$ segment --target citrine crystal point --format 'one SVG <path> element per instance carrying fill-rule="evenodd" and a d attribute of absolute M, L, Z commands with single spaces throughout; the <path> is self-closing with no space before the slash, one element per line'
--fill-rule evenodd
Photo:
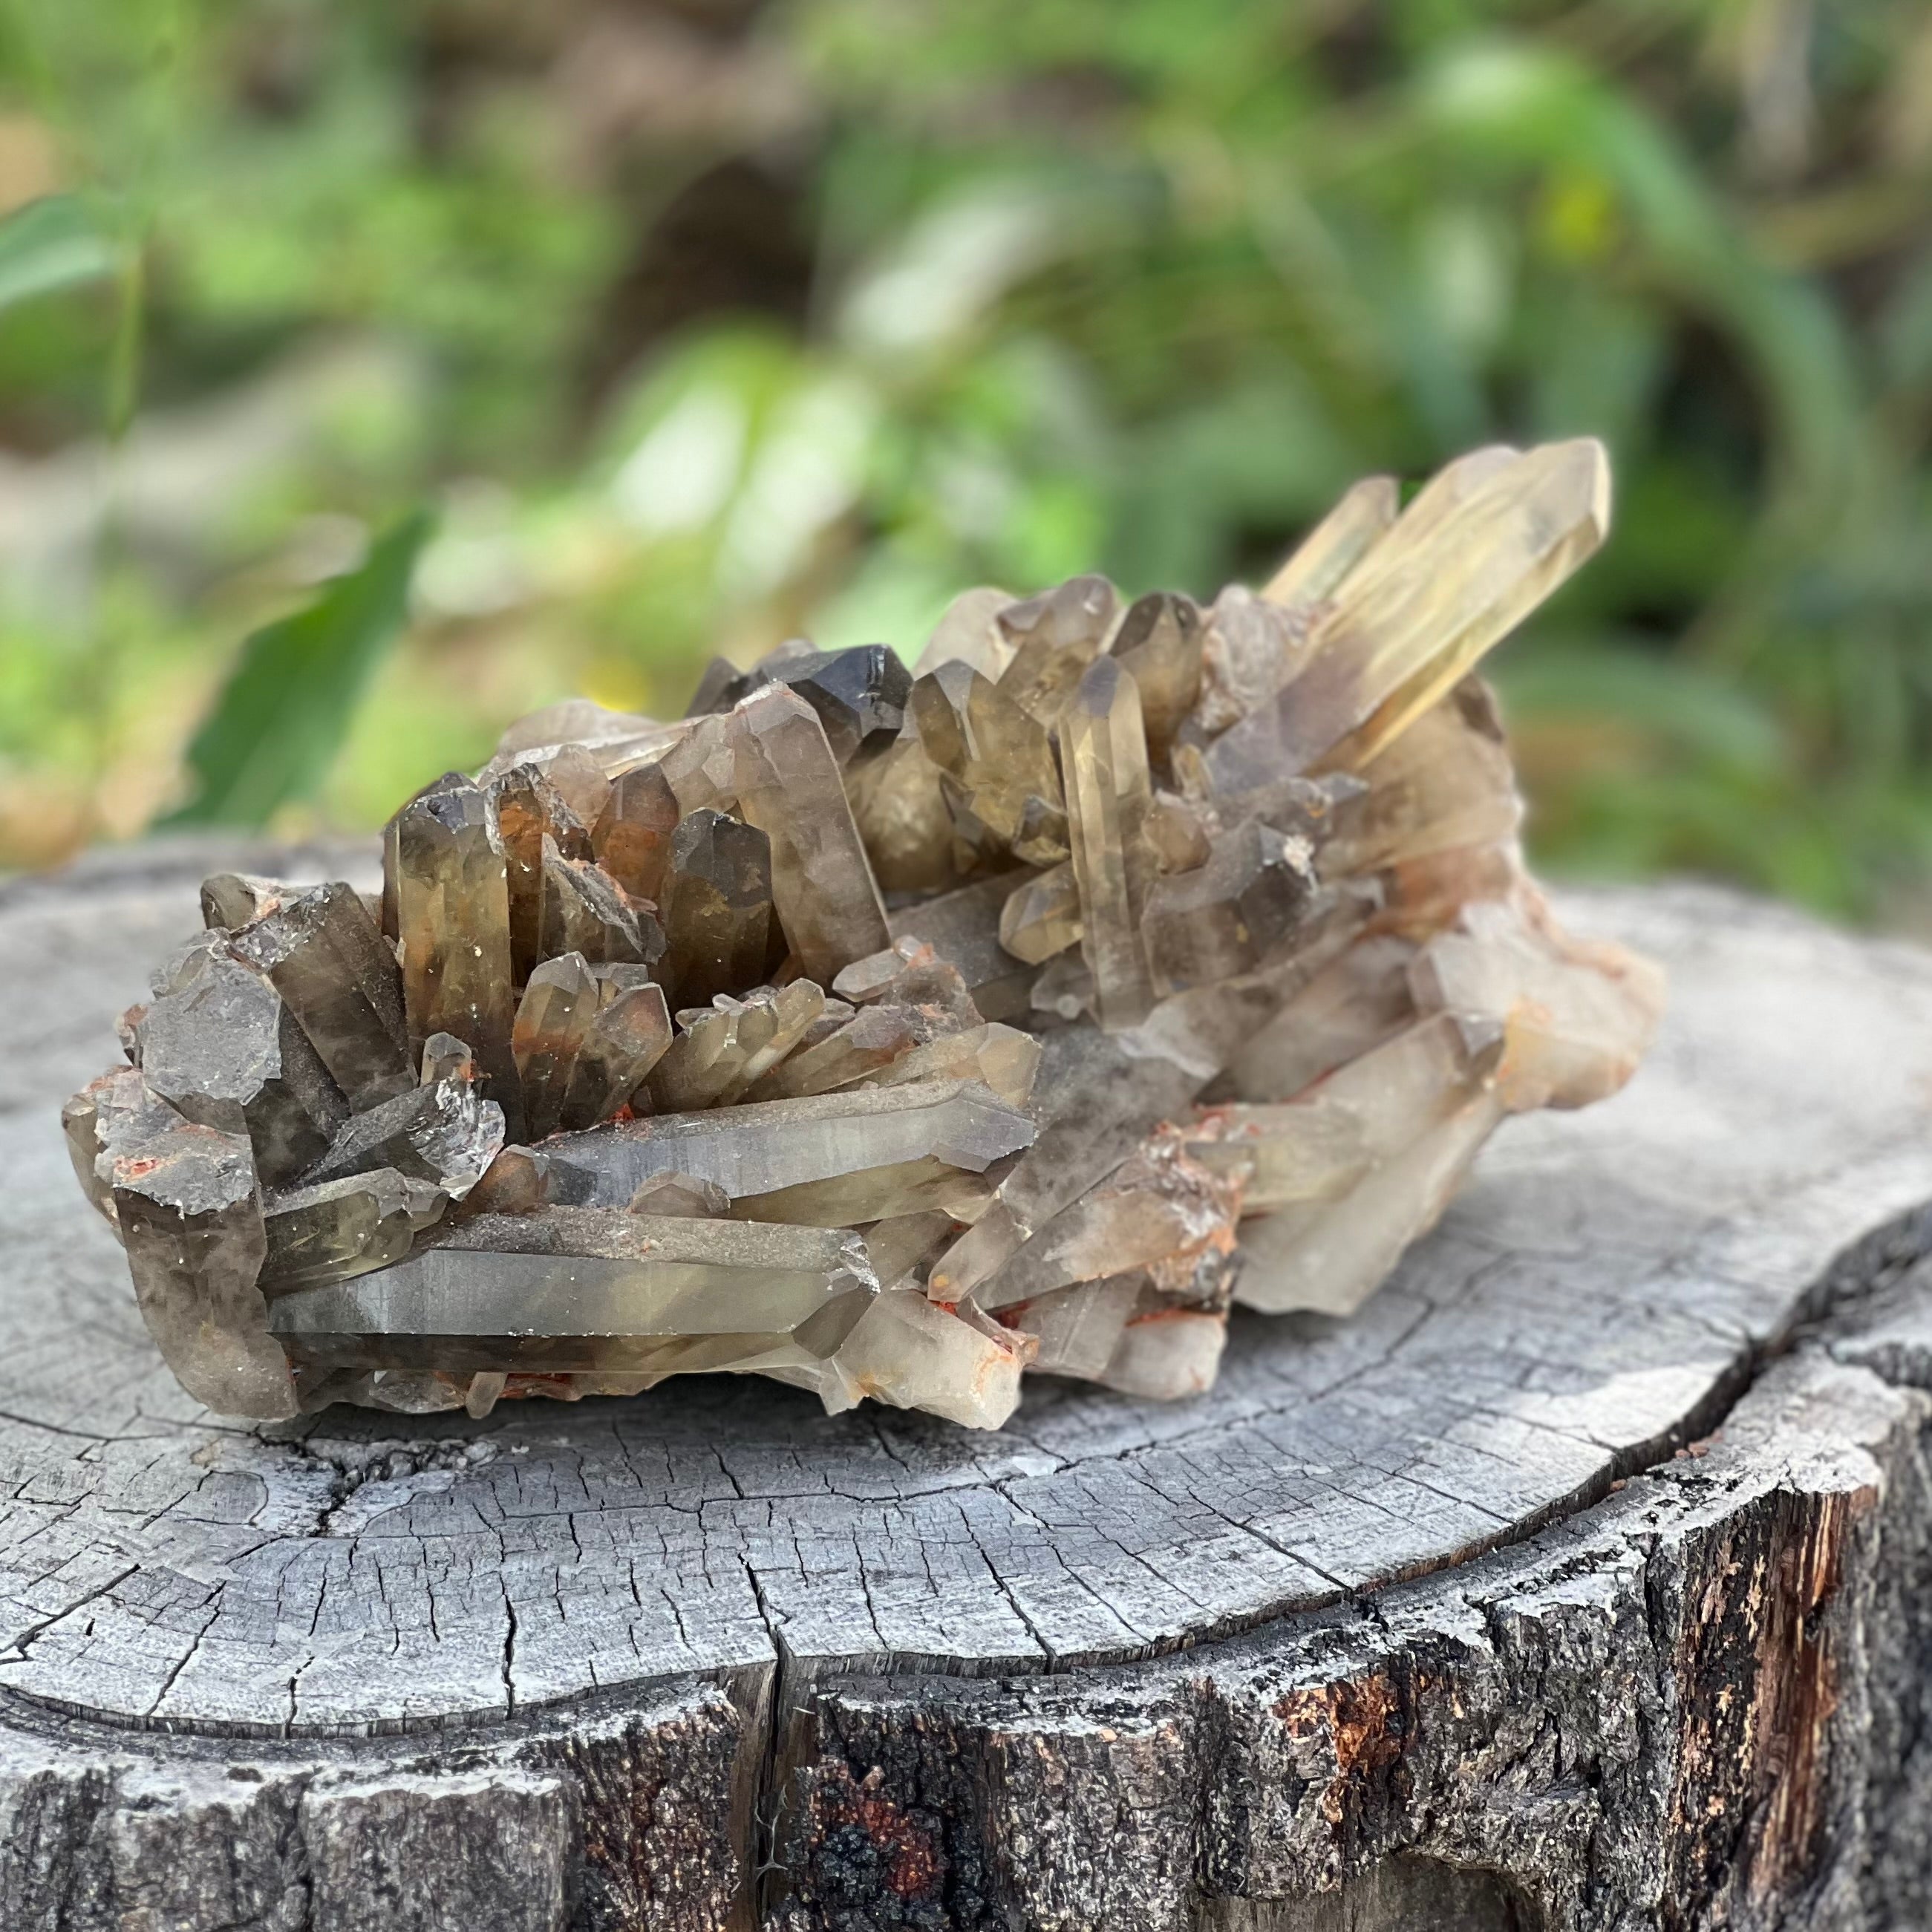
<path fill-rule="evenodd" d="M 117 1028 L 128 1061 L 74 1096 L 61 1123 L 77 1182 L 123 1244 L 144 1319 L 185 1389 L 226 1413 L 280 1418 L 340 1400 L 424 1415 L 534 1397 L 636 1396 L 674 1374 L 760 1374 L 813 1392 L 832 1413 L 869 1400 L 998 1428 L 1034 1372 L 1160 1401 L 1196 1396 L 1218 1372 L 1231 1305 L 1348 1315 L 1436 1221 L 1494 1128 L 1510 1113 L 1592 1104 L 1624 1084 L 1650 1045 L 1664 994 L 1656 970 L 1624 950 L 1564 934 L 1524 870 L 1516 775 L 1478 660 L 1604 538 L 1608 466 L 1589 441 L 1469 452 L 1401 503 L 1394 479 L 1370 477 L 1343 494 L 1258 592 L 1230 585 L 1206 604 L 1157 590 L 1127 604 L 1097 575 L 1020 598 L 986 586 L 956 598 L 910 670 L 887 645 L 826 652 L 792 638 L 745 668 L 716 660 L 683 721 L 668 725 L 572 700 L 512 725 L 476 780 L 452 773 L 404 804 L 387 829 L 380 905 L 349 887 L 217 873 L 202 887 L 203 933 L 170 955 Z"/>
<path fill-rule="evenodd" d="M 158 998 L 146 1010 L 135 1030 L 143 1076 L 150 1088 L 191 1121 L 248 1136 L 259 1172 L 271 1184 L 293 1178 L 323 1153 L 348 1113 L 347 1104 L 298 1030 L 289 1025 L 284 1004 L 268 980 L 230 956 L 218 953 L 181 990 Z"/>
<path fill-rule="evenodd" d="M 449 1198 L 429 1183 L 386 1167 L 272 1194 L 264 1200 L 266 1253 L 260 1280 L 265 1292 L 278 1293 L 369 1271 L 404 1258 L 422 1232 L 442 1218 Z"/>
<path fill-rule="evenodd" d="M 517 1010 L 512 1042 L 521 1086 L 526 1131 L 532 1138 L 544 1138 L 560 1127 L 566 1094 L 599 1003 L 598 985 L 583 954 L 574 951 L 541 962 L 532 969 Z"/>
<path fill-rule="evenodd" d="M 1084 674 L 1066 709 L 1061 730 L 1073 867 L 1081 910 L 1082 954 L 1094 979 L 1100 1022 L 1110 1030 L 1130 1027 L 1144 1018 L 1153 1001 L 1153 987 L 1139 928 L 1144 868 L 1138 852 L 1152 795 L 1138 692 L 1132 676 L 1118 660 L 1102 657 Z"/>
<path fill-rule="evenodd" d="M 247 874 L 221 873 L 206 878 L 200 889 L 200 900 L 204 926 L 230 931 L 249 923 L 287 898 L 295 896 L 301 889 L 276 880 Z"/>
<path fill-rule="evenodd" d="M 564 1094 L 559 1125 L 565 1131 L 585 1130 L 616 1117 L 638 1099 L 649 1075 L 670 1046 L 673 1028 L 664 991 L 643 968 L 620 963 L 592 968 L 597 994 L 597 1009 L 577 1050 Z"/>
<path fill-rule="evenodd" d="M 928 756 L 915 729 L 909 724 L 889 745 L 857 759 L 846 771 L 846 785 L 857 825 L 881 890 L 887 894 L 928 894 L 944 890 L 957 882 L 953 856 L 953 826 L 940 770 Z"/>
<path fill-rule="evenodd" d="M 1241 586 L 1227 586 L 1207 614 L 1202 637 L 1202 693 L 1190 725 L 1197 736 L 1212 737 L 1274 703 L 1278 694 L 1307 663 L 1311 651 L 1312 616 L 1305 608 L 1286 608 L 1256 597 Z"/>
<path fill-rule="evenodd" d="M 1393 476 L 1364 478 L 1349 488 L 1330 512 L 1286 560 L 1259 594 L 1266 602 L 1286 608 L 1311 610 L 1331 598 L 1353 568 L 1396 522 L 1400 508 L 1400 484 Z"/>

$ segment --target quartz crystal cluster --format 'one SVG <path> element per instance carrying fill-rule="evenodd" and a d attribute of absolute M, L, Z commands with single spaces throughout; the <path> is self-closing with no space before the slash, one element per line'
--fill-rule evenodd
<path fill-rule="evenodd" d="M 1521 866 L 1512 767 L 1477 661 L 1603 540 L 1609 511 L 1605 455 L 1592 441 L 1467 454 L 1401 506 L 1391 478 L 1355 486 L 1262 590 L 1122 600 L 1097 576 L 1023 598 L 987 588 L 958 598 L 910 668 L 884 645 L 829 652 L 790 643 L 748 670 L 716 662 L 685 720 L 668 724 L 572 702 L 523 721 L 476 778 L 448 775 L 405 804 L 386 830 L 382 895 L 224 874 L 204 886 L 205 932 L 164 964 L 121 1029 L 128 1061 L 74 1098 L 64 1120 L 80 1181 L 123 1242 L 148 1328 L 184 1388 L 217 1412 L 272 1418 L 334 1401 L 483 1414 L 503 1396 L 634 1394 L 680 1372 L 754 1372 L 814 1390 L 834 1411 L 868 1397 L 987 1427 L 1008 1417 L 1028 1368 L 1155 1398 L 1198 1393 L 1215 1377 L 1231 1305 L 1347 1315 L 1443 1208 L 1504 1116 L 1613 1093 L 1646 1048 L 1661 999 L 1654 968 L 1559 932 Z"/>

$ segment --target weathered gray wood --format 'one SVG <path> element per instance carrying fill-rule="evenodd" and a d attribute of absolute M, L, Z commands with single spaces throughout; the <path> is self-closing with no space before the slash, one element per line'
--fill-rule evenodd
<path fill-rule="evenodd" d="M 1702 890 L 1598 897 L 1576 916 L 1662 954 L 1674 974 L 1672 1014 L 1655 1060 L 1616 1103 L 1507 1129 L 1448 1222 L 1354 1322 L 1244 1321 L 1210 1397 L 1166 1408 L 1069 1385 L 1041 1388 L 999 1436 L 874 1409 L 827 1421 L 807 1398 L 754 1381 L 676 1384 L 634 1402 L 517 1405 L 482 1423 L 334 1412 L 290 1426 L 211 1419 L 179 1393 L 146 1343 L 115 1247 L 73 1188 L 53 1115 L 60 1098 L 112 1058 L 112 1016 L 193 916 L 204 850 L 98 860 L 76 880 L 1 886 L 0 1277 L 10 1345 L 0 1362 L 0 1925 L 682 1927 L 752 1922 L 753 1885 L 771 1924 L 793 1927 L 1302 1928 L 1433 1922 L 1562 1926 L 1739 1922 L 1910 1924 L 1932 1773 L 1916 1761 L 1926 1556 L 1919 1436 L 1932 1307 L 1910 1270 L 1932 1183 L 1932 960 Z M 1856 1315 L 1760 1374 L 1858 1237 L 1892 1225 L 1842 1275 Z M 1729 1417 L 1708 1455 L 1672 1456 Z"/>

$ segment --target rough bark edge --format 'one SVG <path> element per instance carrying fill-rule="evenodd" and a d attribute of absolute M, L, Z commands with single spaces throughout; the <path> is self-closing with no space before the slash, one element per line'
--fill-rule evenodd
<path fill-rule="evenodd" d="M 851 1679 L 819 1684 L 802 1698 L 783 1754 L 767 1922 L 789 1932 L 872 1932 L 884 1928 L 1161 1932 L 1328 1922 L 1309 1909 L 1396 1857 L 1485 1879 L 1494 1923 L 1547 1928 L 1911 1924 L 1896 1901 L 1924 1879 L 1912 1818 L 1867 1802 L 1912 1777 L 1917 1732 L 1892 1708 L 1917 1693 L 1932 1508 L 1921 1438 L 1932 1404 L 1809 1347 L 1771 1370 L 1729 1418 L 1723 1437 L 1629 1483 L 1591 1515 L 1459 1570 L 1156 1665 L 1001 1683 Z"/>

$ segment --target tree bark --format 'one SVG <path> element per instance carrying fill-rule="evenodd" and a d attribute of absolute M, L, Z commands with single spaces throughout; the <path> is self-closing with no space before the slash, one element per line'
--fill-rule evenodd
<path fill-rule="evenodd" d="M 1593 896 L 1567 914 L 1660 955 L 1672 973 L 1672 1010 L 1654 1060 L 1616 1102 L 1506 1127 L 1449 1217 L 1355 1320 L 1240 1319 L 1216 1390 L 1172 1407 L 1043 1383 L 998 1436 L 872 1408 L 828 1420 L 806 1397 L 755 1381 L 692 1379 L 630 1402 L 507 1405 L 485 1422 L 334 1410 L 293 1424 L 243 1425 L 202 1412 L 168 1378 L 140 1328 L 119 1254 L 67 1173 L 58 1102 L 112 1058 L 112 1017 L 194 919 L 194 883 L 215 864 L 367 878 L 366 859 L 144 848 L 0 890 L 0 1926 L 25 1932 L 304 1932 L 333 1927 L 1046 1932 L 1340 1932 L 1342 1928 L 1901 1927 L 1932 1923 L 1932 1762 L 1922 1686 L 1932 1653 L 1932 1510 L 1924 1450 L 1932 1366 L 1932 958 L 1705 890 Z"/>

